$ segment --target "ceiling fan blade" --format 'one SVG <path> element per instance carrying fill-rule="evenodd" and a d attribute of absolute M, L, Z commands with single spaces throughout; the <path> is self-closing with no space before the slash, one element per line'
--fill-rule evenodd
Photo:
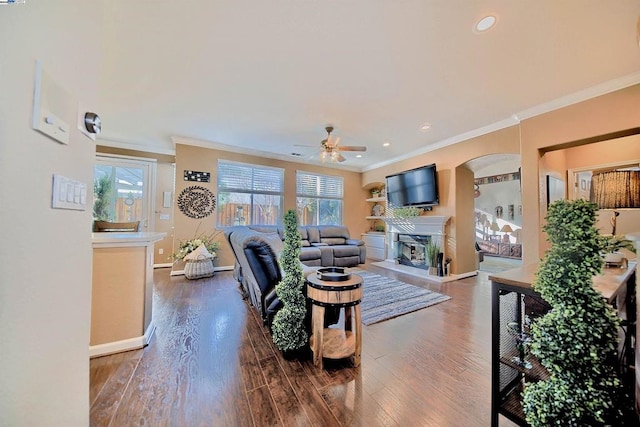
<path fill-rule="evenodd" d="M 295 147 L 304 147 L 313 148 L 317 148 L 317 145 L 309 145 L 297 144 L 292 145 Z"/>
<path fill-rule="evenodd" d="M 342 146 L 337 148 L 342 151 L 359 151 L 363 152 L 367 150 L 367 147 L 365 146 Z"/>

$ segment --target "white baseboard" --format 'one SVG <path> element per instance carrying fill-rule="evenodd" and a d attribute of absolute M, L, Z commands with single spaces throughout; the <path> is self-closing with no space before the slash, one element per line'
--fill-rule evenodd
<path fill-rule="evenodd" d="M 169 268 L 173 266 L 173 263 L 161 263 L 157 264 L 154 264 L 153 267 L 154 269 L 159 268 Z"/>
<path fill-rule="evenodd" d="M 149 344 L 156 328 L 154 323 L 152 321 L 143 336 L 128 339 L 109 343 L 101 344 L 89 347 L 89 356 L 92 358 L 141 348 Z"/>
<path fill-rule="evenodd" d="M 220 266 L 214 267 L 214 271 L 231 271 L 235 268 L 232 264 L 231 266 Z M 173 276 L 184 275 L 184 270 L 173 270 L 170 274 L 170 276 Z"/>

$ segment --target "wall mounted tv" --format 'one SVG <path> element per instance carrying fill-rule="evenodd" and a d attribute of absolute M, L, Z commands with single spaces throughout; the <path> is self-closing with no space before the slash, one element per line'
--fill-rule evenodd
<path fill-rule="evenodd" d="M 386 177 L 387 200 L 391 207 L 401 207 L 406 206 L 427 207 L 434 206 L 439 204 L 439 196 L 437 182 L 436 163 L 424 166 L 392 175 Z"/>

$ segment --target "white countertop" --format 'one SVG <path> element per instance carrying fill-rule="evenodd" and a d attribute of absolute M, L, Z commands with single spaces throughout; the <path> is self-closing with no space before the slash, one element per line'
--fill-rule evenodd
<path fill-rule="evenodd" d="M 128 246 L 143 246 L 163 239 L 168 234 L 165 232 L 94 232 L 92 235 L 92 245 L 95 247 L 104 245 L 115 246 L 119 245 Z"/>

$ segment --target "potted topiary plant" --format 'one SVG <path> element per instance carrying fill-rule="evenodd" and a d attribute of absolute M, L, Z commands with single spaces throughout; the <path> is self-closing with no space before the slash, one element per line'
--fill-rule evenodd
<path fill-rule="evenodd" d="M 299 260 L 301 244 L 301 236 L 298 230 L 298 222 L 296 210 L 288 210 L 284 217 L 284 246 L 279 261 L 284 274 L 282 279 L 276 286 L 276 292 L 283 306 L 275 315 L 271 328 L 273 342 L 283 353 L 288 358 L 304 349 L 308 342 L 308 335 L 305 327 L 306 305 L 306 300 L 303 293 L 304 279 L 302 267 Z"/>
<path fill-rule="evenodd" d="M 613 402 L 619 401 L 620 382 L 614 368 L 618 336 L 619 320 L 614 310 L 592 285 L 592 277 L 601 271 L 603 262 L 600 255 L 601 243 L 598 233 L 594 226 L 597 206 L 587 201 L 579 200 L 568 201 L 560 200 L 550 204 L 544 229 L 552 245 L 539 266 L 533 287 L 551 307 L 550 312 L 532 322 L 530 351 L 548 371 L 550 378 L 526 385 L 523 395 L 523 407 L 527 422 L 532 426 L 547 426 L 551 425 L 578 426 L 615 424 L 616 410 Z"/>

